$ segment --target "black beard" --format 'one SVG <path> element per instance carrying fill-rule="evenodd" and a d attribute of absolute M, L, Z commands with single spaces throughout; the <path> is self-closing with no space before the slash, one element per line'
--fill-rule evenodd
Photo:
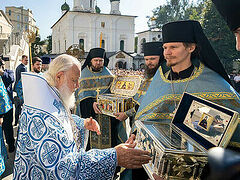
<path fill-rule="evenodd" d="M 151 69 L 147 66 L 145 66 L 145 76 L 148 78 L 152 78 L 155 74 L 158 69 L 158 66 L 155 67 Z"/>
<path fill-rule="evenodd" d="M 91 67 L 92 71 L 97 72 L 101 71 L 102 70 L 102 66 L 101 68 L 96 68 L 92 66 Z"/>
<path fill-rule="evenodd" d="M 40 71 L 36 69 L 33 69 L 35 73 L 40 73 Z"/>

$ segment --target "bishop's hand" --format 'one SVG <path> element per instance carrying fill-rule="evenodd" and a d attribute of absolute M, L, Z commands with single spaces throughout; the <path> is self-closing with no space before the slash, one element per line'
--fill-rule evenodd
<path fill-rule="evenodd" d="M 98 122 L 91 117 L 84 120 L 84 127 L 89 130 L 92 131 L 96 132 L 99 136 L 101 134 L 100 130 L 100 127 L 98 123 Z"/>
<path fill-rule="evenodd" d="M 136 143 L 130 144 L 124 143 L 126 144 L 121 144 L 115 147 L 117 154 L 117 158 L 118 166 L 124 167 L 128 169 L 142 168 L 142 164 L 146 164 L 147 163 L 151 160 L 150 153 L 147 151 L 142 150 L 138 149 L 134 149 L 134 148 L 136 145 Z"/>

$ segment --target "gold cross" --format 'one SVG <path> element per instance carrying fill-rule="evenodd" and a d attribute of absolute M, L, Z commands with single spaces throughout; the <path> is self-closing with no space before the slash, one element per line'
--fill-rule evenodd
<path fill-rule="evenodd" d="M 97 98 L 99 96 L 100 90 L 98 87 L 96 90 L 97 94 Z"/>

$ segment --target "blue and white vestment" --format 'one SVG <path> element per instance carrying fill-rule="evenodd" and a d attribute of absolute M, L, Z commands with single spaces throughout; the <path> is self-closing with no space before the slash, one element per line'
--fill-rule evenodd
<path fill-rule="evenodd" d="M 14 164 L 14 168 L 13 179 L 95 179 L 111 179 L 115 171 L 117 160 L 116 150 L 113 148 L 102 150 L 93 149 L 87 152 L 85 151 L 84 147 L 87 143 L 85 139 L 87 132 L 84 128 L 84 120 L 76 116 L 71 116 L 64 106 L 56 89 L 48 85 L 45 79 L 38 75 L 30 73 L 22 73 L 22 78 L 24 101 L 23 111 L 20 118 L 19 131 L 17 143 L 17 149 Z"/>

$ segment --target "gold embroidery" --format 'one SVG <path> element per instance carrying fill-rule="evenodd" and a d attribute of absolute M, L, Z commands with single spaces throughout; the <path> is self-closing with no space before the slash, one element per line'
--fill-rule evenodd
<path fill-rule="evenodd" d="M 237 98 L 236 94 L 235 94 L 231 92 L 202 92 L 198 93 L 190 93 L 204 99 L 210 100 L 223 99 L 233 99 Z M 143 114 L 152 108 L 156 106 L 162 102 L 166 100 L 170 100 L 174 99 L 176 100 L 180 100 L 182 96 L 182 94 L 167 94 L 169 95 L 162 96 L 157 99 L 148 105 L 143 109 L 139 112 L 137 113 L 135 119 L 137 119 Z"/>
<path fill-rule="evenodd" d="M 195 67 L 194 72 L 195 72 L 191 77 L 180 80 L 173 80 L 172 82 L 175 83 L 179 83 L 186 82 L 192 80 L 196 78 L 200 75 L 202 74 L 204 68 L 204 64 L 202 63 L 199 64 L 201 65 L 197 68 L 198 67 Z M 164 82 L 171 83 L 171 81 L 172 80 L 169 80 L 166 78 L 168 75 L 170 71 L 165 74 L 167 75 L 164 75 L 162 69 L 160 65 L 159 70 L 159 72 L 161 77 Z"/>

